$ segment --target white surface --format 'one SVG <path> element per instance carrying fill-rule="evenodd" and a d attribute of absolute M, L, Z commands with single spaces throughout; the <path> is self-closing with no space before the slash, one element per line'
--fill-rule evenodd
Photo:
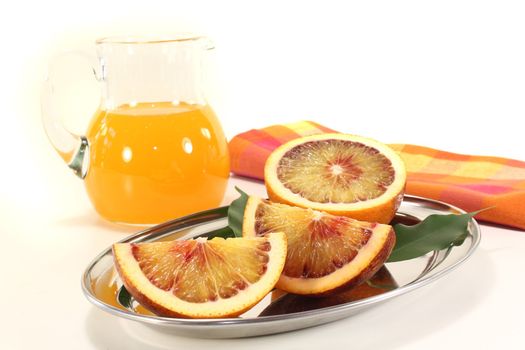
<path fill-rule="evenodd" d="M 82 3 L 54 1 L 34 3 L 11 2 L 2 12 L 1 97 L 3 111 L 0 132 L 0 229 L 4 249 L 0 257 L 2 326 L 1 349 L 62 349 L 275 348 L 431 349 L 522 348 L 524 271 L 525 232 L 483 225 L 481 247 L 471 260 L 437 283 L 355 317 L 324 326 L 281 335 L 239 340 L 198 340 L 157 333 L 133 323 L 119 320 L 95 309 L 84 298 L 80 289 L 80 275 L 87 263 L 101 250 L 132 231 L 103 222 L 93 211 L 80 181 L 63 165 L 46 140 L 40 124 L 38 93 L 46 62 L 55 51 L 72 47 L 85 47 L 96 38 L 108 34 L 197 30 L 210 35 L 216 43 L 216 82 L 210 96 L 229 137 L 248 128 L 308 118 L 339 130 L 370 136 L 386 142 L 407 142 L 432 146 L 456 152 L 495 155 L 525 159 L 522 127 L 515 126 L 525 113 L 525 86 L 524 5 L 517 1 L 408 1 L 362 2 L 344 7 L 328 1 L 287 3 L 257 2 L 169 2 L 169 8 L 156 1 L 117 4 L 99 0 Z M 80 132 L 85 127 L 97 94 L 84 69 L 78 68 L 75 73 L 67 125 Z M 263 187 L 244 183 L 244 187 L 263 194 Z"/>

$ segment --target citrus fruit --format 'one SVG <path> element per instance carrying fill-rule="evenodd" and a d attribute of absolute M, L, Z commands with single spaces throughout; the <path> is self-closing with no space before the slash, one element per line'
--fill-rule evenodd
<path fill-rule="evenodd" d="M 392 227 L 388 225 L 358 221 L 344 216 L 335 216 L 324 212 L 276 203 L 250 196 L 246 204 L 243 221 L 243 237 L 257 237 L 273 231 L 285 232 L 288 241 L 286 262 L 281 276 L 275 287 L 291 293 L 305 295 L 326 295 L 355 286 L 369 279 L 381 267 L 392 251 L 395 241 L 395 235 Z"/>
<path fill-rule="evenodd" d="M 343 134 L 322 134 L 295 139 L 278 147 L 269 157 L 265 164 L 264 178 L 268 194 L 272 201 L 325 211 L 337 215 L 342 215 L 369 222 L 388 223 L 394 216 L 402 200 L 406 181 L 406 172 L 403 161 L 391 148 L 377 141 L 359 136 Z"/>
<path fill-rule="evenodd" d="M 116 268 L 126 288 L 138 302 L 156 314 L 163 316 L 191 318 L 208 318 L 231 317 L 240 315 L 258 302 L 273 289 L 282 271 L 285 262 L 287 242 L 284 234 L 278 232 L 259 237 L 225 239 L 221 238 L 145 243 L 118 243 L 113 245 L 113 251 Z"/>

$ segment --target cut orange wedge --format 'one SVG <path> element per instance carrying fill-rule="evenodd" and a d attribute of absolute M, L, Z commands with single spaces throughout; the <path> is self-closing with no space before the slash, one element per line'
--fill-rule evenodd
<path fill-rule="evenodd" d="M 395 243 L 395 235 L 392 227 L 388 225 L 358 221 L 344 216 L 335 216 L 324 212 L 276 203 L 250 196 L 245 209 L 243 224 L 243 237 L 258 237 L 273 231 L 281 231 L 286 234 L 288 241 L 286 263 L 276 287 L 291 293 L 305 295 L 324 295 L 351 288 L 369 279 L 384 263 L 390 254 Z"/>
<path fill-rule="evenodd" d="M 284 233 L 270 233 L 265 236 L 246 238 L 233 238 L 229 239 L 215 238 L 211 240 L 199 239 L 194 240 L 130 244 L 114 244 L 113 251 L 116 268 L 126 288 L 139 303 L 157 315 L 174 317 L 195 318 L 210 318 L 231 317 L 240 315 L 257 303 L 273 289 L 281 274 L 285 262 L 287 242 Z"/>

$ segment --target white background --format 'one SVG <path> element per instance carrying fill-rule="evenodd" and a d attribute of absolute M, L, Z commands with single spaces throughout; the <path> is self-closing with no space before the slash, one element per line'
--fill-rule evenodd
<path fill-rule="evenodd" d="M 36 348 L 146 348 L 146 342 L 162 348 L 212 346 L 219 348 L 281 346 L 288 349 L 351 346 L 364 349 L 391 348 L 412 349 L 494 347 L 520 348 L 524 309 L 522 298 L 524 233 L 485 225 L 483 246 L 472 260 L 449 277 L 431 287 L 355 318 L 326 326 L 280 336 L 231 341 L 201 341 L 151 333 L 98 312 L 82 298 L 79 283 L 80 274 L 91 257 L 132 230 L 106 224 L 93 212 L 79 180 L 68 171 L 46 140 L 40 123 L 39 92 L 47 63 L 55 53 L 68 48 L 91 49 L 95 38 L 118 34 L 164 34 L 176 32 L 197 32 L 210 36 L 215 43 L 213 82 L 208 95 L 229 137 L 247 129 L 308 118 L 338 130 L 392 142 L 421 144 L 455 152 L 525 159 L 522 121 L 525 110 L 525 3 L 517 1 L 363 1 L 359 2 L 307 1 L 294 2 L 276 1 L 63 1 L 48 0 L 36 2 L 14 1 L 4 4 L 0 13 L 1 49 L 0 97 L 2 114 L 0 128 L 0 227 L 4 250 L 0 256 L 2 349 Z M 81 63 L 74 62 L 71 74 L 77 77 L 65 122 L 75 132 L 82 132 L 96 106 L 97 91 Z"/>

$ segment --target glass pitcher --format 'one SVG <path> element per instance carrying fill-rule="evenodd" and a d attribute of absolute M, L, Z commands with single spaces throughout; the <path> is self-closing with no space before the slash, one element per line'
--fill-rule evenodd
<path fill-rule="evenodd" d="M 77 136 L 67 131 L 56 114 L 57 99 L 54 95 L 53 68 L 49 73 L 43 87 L 42 102 L 43 123 L 48 137 L 56 150 L 72 170 L 83 180 L 89 197 L 98 213 L 109 221 L 132 224 L 154 224 L 190 213 L 219 205 L 224 194 L 229 174 L 229 159 L 226 139 L 216 116 L 204 98 L 202 86 L 202 60 L 207 50 L 212 49 L 210 41 L 203 37 L 184 36 L 167 40 L 144 40 L 128 38 L 106 38 L 96 41 L 97 57 L 82 52 L 81 55 L 91 61 L 93 71 L 102 88 L 100 107 L 93 115 L 85 136 Z"/>

